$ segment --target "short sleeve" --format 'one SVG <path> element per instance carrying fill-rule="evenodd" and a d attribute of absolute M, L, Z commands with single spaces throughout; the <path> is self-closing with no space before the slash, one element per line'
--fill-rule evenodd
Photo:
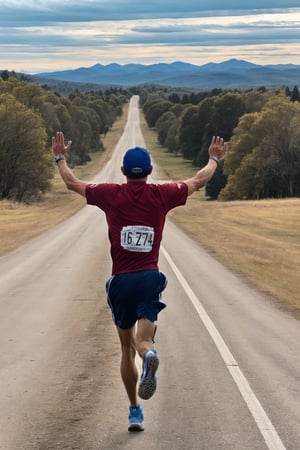
<path fill-rule="evenodd" d="M 117 185 L 109 183 L 101 183 L 99 184 L 87 184 L 85 192 L 86 196 L 87 204 L 97 206 L 101 209 L 105 211 L 106 207 L 111 203 L 111 199 L 113 198 L 115 190 Z"/>
<path fill-rule="evenodd" d="M 159 188 L 164 206 L 166 212 L 178 206 L 181 206 L 185 204 L 188 196 L 188 187 L 186 183 L 182 182 L 176 183 L 166 183 L 159 185 Z"/>

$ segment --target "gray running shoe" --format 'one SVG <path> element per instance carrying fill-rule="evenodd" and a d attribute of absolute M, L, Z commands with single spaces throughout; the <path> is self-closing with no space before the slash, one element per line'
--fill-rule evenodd
<path fill-rule="evenodd" d="M 156 372 L 158 368 L 159 364 L 159 360 L 157 356 L 157 353 L 155 349 L 151 349 L 144 355 L 143 371 L 140 382 L 138 393 L 139 397 L 146 400 L 152 397 L 156 390 L 157 382 Z"/>

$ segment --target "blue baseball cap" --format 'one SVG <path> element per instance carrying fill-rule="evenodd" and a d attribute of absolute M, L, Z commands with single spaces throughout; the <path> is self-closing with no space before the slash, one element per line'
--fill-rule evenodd
<path fill-rule="evenodd" d="M 151 158 L 149 152 L 145 148 L 141 147 L 135 147 L 127 150 L 125 154 L 123 159 L 123 163 L 124 173 L 130 178 L 141 178 L 149 174 L 151 169 Z"/>

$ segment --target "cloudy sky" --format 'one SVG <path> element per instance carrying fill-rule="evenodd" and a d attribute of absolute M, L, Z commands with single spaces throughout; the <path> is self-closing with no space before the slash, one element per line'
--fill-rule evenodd
<path fill-rule="evenodd" d="M 121 64 L 134 63 L 151 64 L 161 62 L 183 61 L 199 65 L 211 62 L 219 62 L 232 58 L 242 59 L 259 64 L 300 63 L 300 0 L 76 0 L 0 0 L 0 70 L 5 69 L 33 73 L 81 67 L 88 67 L 96 63 L 107 64 L 115 62 Z"/>

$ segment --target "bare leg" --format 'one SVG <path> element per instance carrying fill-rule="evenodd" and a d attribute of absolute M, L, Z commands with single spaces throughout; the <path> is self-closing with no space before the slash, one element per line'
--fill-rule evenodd
<path fill-rule="evenodd" d="M 135 363 L 136 346 L 135 333 L 135 327 L 133 327 L 129 329 L 123 329 L 117 328 L 117 329 L 121 344 L 122 355 L 121 360 L 121 375 L 131 406 L 138 406 L 136 387 L 138 379 L 138 372 Z"/>
<path fill-rule="evenodd" d="M 155 333 L 156 327 L 156 325 L 152 322 L 147 319 L 140 319 L 138 322 L 137 328 L 136 339 L 136 347 L 138 352 L 141 358 L 142 357 L 143 358 L 147 351 L 153 348 L 154 347 L 153 342 L 153 338 Z"/>
<path fill-rule="evenodd" d="M 156 376 L 156 372 L 158 368 L 159 362 L 154 345 L 153 339 L 156 329 L 156 325 L 147 319 L 140 319 L 138 323 L 136 340 L 137 342 L 137 349 L 140 355 L 143 359 L 143 371 L 140 382 L 138 390 L 138 394 L 141 399 L 147 400 L 152 397 L 156 390 L 157 380 Z M 154 350 L 150 352 L 149 350 Z"/>
<path fill-rule="evenodd" d="M 117 328 L 118 333 L 121 344 L 122 355 L 121 360 L 121 375 L 129 400 L 131 406 L 138 406 L 137 392 L 136 388 L 138 379 L 138 373 L 135 362 L 136 349 L 138 352 L 140 357 L 143 358 L 147 351 L 153 348 L 153 339 L 156 328 L 155 324 L 147 319 L 139 319 L 137 326 L 137 330 L 135 334 L 135 327 L 128 329 L 123 329 Z"/>

